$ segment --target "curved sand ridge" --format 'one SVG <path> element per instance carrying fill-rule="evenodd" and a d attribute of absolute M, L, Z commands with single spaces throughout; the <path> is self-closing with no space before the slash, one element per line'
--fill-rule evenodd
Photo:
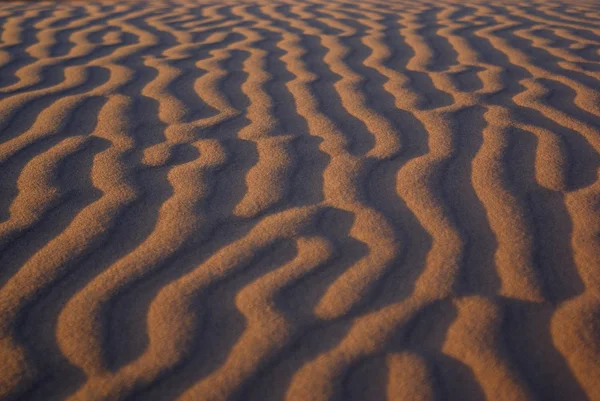
<path fill-rule="evenodd" d="M 0 400 L 274 400 L 301 401 L 366 400 L 600 400 L 600 7 L 598 3 L 521 2 L 315 1 L 204 2 L 174 1 L 0 3 Z"/>

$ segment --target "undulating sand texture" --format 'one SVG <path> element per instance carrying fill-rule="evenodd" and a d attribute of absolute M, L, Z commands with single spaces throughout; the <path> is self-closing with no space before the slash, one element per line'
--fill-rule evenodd
<path fill-rule="evenodd" d="M 216 1 L 148 1 L 0 2 L 0 400 L 403 401 L 600 401 L 600 3 L 328 0 Z"/>

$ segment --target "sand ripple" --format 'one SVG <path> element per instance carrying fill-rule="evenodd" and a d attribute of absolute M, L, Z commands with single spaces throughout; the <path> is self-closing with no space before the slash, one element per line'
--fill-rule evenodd
<path fill-rule="evenodd" d="M 235 400 L 246 401 L 485 400 L 600 401 L 600 5 L 596 2 L 302 0 L 252 1 L 108 1 L 0 2 L 0 400 Z"/>

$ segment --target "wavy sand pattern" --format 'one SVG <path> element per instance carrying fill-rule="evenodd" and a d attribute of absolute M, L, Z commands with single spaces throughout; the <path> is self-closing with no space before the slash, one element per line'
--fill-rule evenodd
<path fill-rule="evenodd" d="M 340 0 L 182 1 L 0 2 L 0 400 L 230 400 L 253 401 L 485 400 L 594 401 L 600 399 L 600 3 Z"/>

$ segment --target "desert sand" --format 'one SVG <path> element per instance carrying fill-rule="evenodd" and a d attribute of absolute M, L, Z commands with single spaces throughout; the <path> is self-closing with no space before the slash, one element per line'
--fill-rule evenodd
<path fill-rule="evenodd" d="M 172 1 L 117 1 L 3 2 L 0 7 L 0 400 L 403 401 L 600 401 L 600 2 L 356 0 Z"/>

